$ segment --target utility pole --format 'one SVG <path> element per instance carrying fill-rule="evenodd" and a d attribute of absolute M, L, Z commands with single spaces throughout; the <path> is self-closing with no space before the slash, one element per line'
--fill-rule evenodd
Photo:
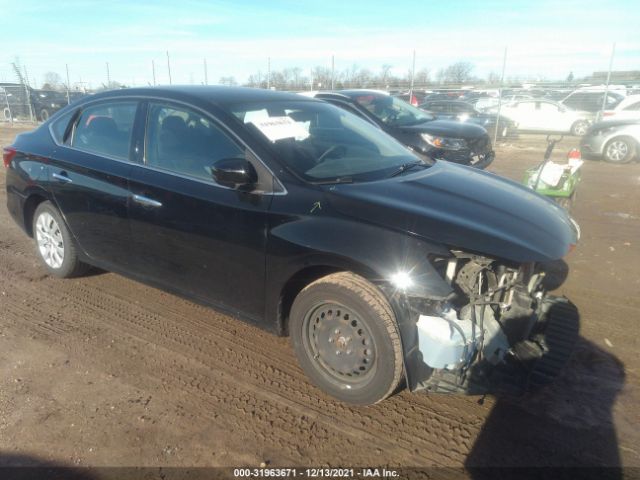
<path fill-rule="evenodd" d="M 499 100 L 496 120 L 496 124 L 494 134 L 494 147 L 497 141 L 497 136 L 499 128 L 499 124 L 501 111 L 502 98 L 502 94 L 506 64 L 507 52 L 507 48 L 505 45 L 503 60 L 502 72 L 501 76 L 499 92 Z"/>
<path fill-rule="evenodd" d="M 110 78 L 109 62 L 106 62 L 106 66 L 107 84 L 107 88 L 110 88 L 111 83 Z"/>
<path fill-rule="evenodd" d="M 205 57 L 204 60 L 204 81 L 205 85 L 208 85 L 208 75 L 207 62 Z"/>
<path fill-rule="evenodd" d="M 331 88 L 332 92 L 334 90 L 335 74 L 335 68 L 334 55 L 332 55 L 331 68 Z"/>
<path fill-rule="evenodd" d="M 153 59 L 152 60 L 151 62 L 152 66 L 152 71 L 153 85 L 156 86 L 156 80 L 155 67 L 155 63 Z"/>
<path fill-rule="evenodd" d="M 600 120 L 602 113 L 605 109 L 607 100 L 611 76 L 612 66 L 615 54 L 616 44 L 614 41 L 612 48 L 609 65 L 605 89 L 605 93 L 604 93 L 601 111 L 598 114 L 598 120 Z"/>
<path fill-rule="evenodd" d="M 166 52 L 167 61 L 167 65 L 169 80 L 169 85 L 172 85 L 171 69 L 170 64 L 170 59 L 168 49 Z"/>
<path fill-rule="evenodd" d="M 70 92 L 70 86 L 69 71 L 68 64 L 65 64 L 66 71 L 67 89 L 67 101 L 69 105 L 70 103 L 70 95 L 69 90 Z"/>
<path fill-rule="evenodd" d="M 270 89 L 270 57 L 268 57 L 267 74 L 267 89 Z"/>
<path fill-rule="evenodd" d="M 411 103 L 413 96 L 414 83 L 415 73 L 415 69 L 416 53 L 414 48 L 413 53 L 413 59 L 411 75 L 410 83 L 409 98 L 409 102 Z"/>

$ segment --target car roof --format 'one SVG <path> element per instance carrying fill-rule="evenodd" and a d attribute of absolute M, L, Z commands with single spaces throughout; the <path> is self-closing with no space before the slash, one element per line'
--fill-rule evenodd
<path fill-rule="evenodd" d="M 341 90 L 333 92 L 326 92 L 329 93 L 336 93 L 344 95 L 351 97 L 358 95 L 365 94 L 370 94 L 368 95 L 375 94 L 380 95 L 389 96 L 388 92 L 383 90 L 367 89 L 347 89 L 345 90 Z"/>
<path fill-rule="evenodd" d="M 129 88 L 104 92 L 91 96 L 92 101 L 103 98 L 108 98 L 138 96 L 161 96 L 169 99 L 184 100 L 196 100 L 208 102 L 217 105 L 224 105 L 259 102 L 278 101 L 316 101 L 310 98 L 293 93 L 246 87 L 211 86 L 199 85 L 175 86 L 164 86 L 137 88 Z"/>
<path fill-rule="evenodd" d="M 426 104 L 455 104 L 474 107 L 473 106 L 473 105 L 468 102 L 462 100 L 452 99 L 435 99 L 431 100 L 428 100 L 423 103 Z"/>

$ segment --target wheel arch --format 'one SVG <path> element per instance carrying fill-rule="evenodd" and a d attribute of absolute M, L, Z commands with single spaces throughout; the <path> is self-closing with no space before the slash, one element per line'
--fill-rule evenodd
<path fill-rule="evenodd" d="M 277 318 L 277 330 L 280 335 L 284 336 L 288 336 L 289 332 L 289 315 L 293 302 L 302 289 L 317 280 L 323 277 L 334 273 L 343 272 L 350 272 L 360 276 L 375 284 L 377 275 L 371 269 L 353 262 L 345 261 L 345 259 L 334 257 L 319 257 L 312 260 L 307 260 L 304 265 L 289 275 L 289 276 L 283 284 L 278 295 L 278 301 L 276 314 Z"/>
<path fill-rule="evenodd" d="M 37 190 L 29 194 L 24 203 L 23 210 L 23 218 L 25 230 L 29 237 L 33 237 L 33 217 L 38 206 L 43 202 L 51 200 L 44 190 Z"/>

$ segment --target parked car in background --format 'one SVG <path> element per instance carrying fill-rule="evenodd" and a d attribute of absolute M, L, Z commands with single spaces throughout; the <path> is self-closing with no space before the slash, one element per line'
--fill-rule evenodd
<path fill-rule="evenodd" d="M 322 92 L 311 94 L 316 97 L 353 113 L 367 120 L 392 136 L 424 158 L 443 160 L 485 169 L 494 159 L 491 141 L 486 130 L 478 125 L 446 120 L 437 120 L 435 116 L 383 92 L 371 90 L 345 90 L 336 92 Z"/>
<path fill-rule="evenodd" d="M 583 154 L 602 158 L 606 161 L 613 163 L 629 163 L 640 154 L 640 120 L 608 120 L 593 124 L 581 140 L 580 145 L 580 149 Z"/>
<path fill-rule="evenodd" d="M 529 95 L 525 94 L 511 94 L 507 95 L 503 95 L 501 101 L 499 97 L 481 97 L 470 102 L 477 109 L 481 111 L 488 110 L 497 106 L 500 104 L 504 105 L 513 103 L 517 101 L 533 99 L 533 97 Z"/>
<path fill-rule="evenodd" d="M 588 112 L 573 110 L 559 103 L 540 99 L 524 100 L 501 106 L 501 114 L 517 123 L 520 131 L 570 133 L 577 136 L 583 136 L 592 122 L 594 115 Z M 497 107 L 493 107 L 490 112 L 497 112 Z"/>
<path fill-rule="evenodd" d="M 66 93 L 58 91 L 30 89 L 31 102 L 37 119 L 41 121 L 45 121 L 53 114 L 68 104 Z"/>
<path fill-rule="evenodd" d="M 602 111 L 600 115 L 603 120 L 640 120 L 640 95 L 631 95 L 624 98 L 615 108 Z"/>
<path fill-rule="evenodd" d="M 413 91 L 410 95 L 408 92 L 406 93 L 393 94 L 391 95 L 402 100 L 414 106 L 418 106 L 420 103 L 424 102 L 427 96 L 426 94 Z"/>
<path fill-rule="evenodd" d="M 492 139 L 496 131 L 496 125 L 498 121 L 497 114 L 481 112 L 477 110 L 469 103 L 463 101 L 453 100 L 437 100 L 433 101 L 427 101 L 418 107 L 433 114 L 438 119 L 442 119 L 473 123 L 481 126 L 486 129 Z M 497 129 L 498 136 L 505 137 L 515 135 L 517 131 L 517 124 L 513 121 L 501 115 Z"/>
<path fill-rule="evenodd" d="M 595 113 L 603 109 L 603 100 L 605 97 L 605 90 L 593 90 L 581 89 L 573 92 L 560 101 L 560 103 L 574 110 L 585 111 Z M 607 98 L 605 105 L 605 110 L 615 108 L 625 97 L 620 93 L 612 91 L 606 92 Z"/>
<path fill-rule="evenodd" d="M 34 120 L 46 121 L 51 115 L 75 100 L 85 95 L 84 93 L 75 91 L 70 91 L 67 95 L 66 91 L 35 89 L 24 85 L 12 83 L 0 83 L 0 109 L 2 109 L 4 119 L 8 120 L 12 118 L 18 120 L 30 120 L 33 115 Z"/>
<path fill-rule="evenodd" d="M 92 264 L 231 313 L 281 335 L 289 335 L 302 369 L 323 391 L 343 401 L 363 405 L 379 402 L 405 384 L 409 390 L 448 393 L 526 392 L 552 380 L 564 366 L 578 337 L 579 316 L 569 300 L 548 295 L 543 281 L 547 262 L 561 260 L 578 241 L 578 227 L 565 210 L 521 185 L 492 174 L 444 162 L 426 162 L 368 121 L 327 103 L 287 93 L 245 88 L 194 86 L 116 90 L 95 95 L 66 108 L 32 132 L 22 134 L 3 151 L 8 211 L 34 241 L 36 254 L 49 274 L 59 277 L 79 275 Z"/>

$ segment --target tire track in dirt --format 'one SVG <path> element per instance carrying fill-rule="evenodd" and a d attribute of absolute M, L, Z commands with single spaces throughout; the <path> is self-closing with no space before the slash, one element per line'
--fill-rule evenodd
<path fill-rule="evenodd" d="M 373 414 L 372 409 L 357 410 L 323 399 L 321 393 L 308 385 L 301 372 L 290 364 L 295 361 L 291 354 L 280 355 L 290 366 L 287 370 L 280 368 L 281 358 L 265 362 L 270 357 L 256 349 L 256 342 L 242 341 L 243 335 L 211 336 L 211 325 L 200 334 L 191 331 L 181 323 L 184 318 L 166 319 L 146 310 L 142 305 L 126 302 L 86 285 L 86 280 L 65 281 L 47 280 L 33 284 L 27 280 L 26 285 L 20 285 L 20 291 L 37 302 L 14 313 L 27 318 L 47 318 L 33 327 L 44 335 L 69 334 L 95 339 L 96 348 L 100 347 L 99 336 L 115 337 L 117 342 L 128 341 L 125 333 L 141 342 L 152 342 L 170 350 L 173 357 L 177 353 L 205 367 L 205 373 L 194 379 L 191 365 L 175 378 L 183 385 L 210 394 L 213 386 L 220 388 L 220 382 L 235 378 L 234 385 L 238 386 L 238 377 L 242 379 L 240 386 L 251 390 L 275 403 L 285 404 L 299 413 L 315 416 L 317 421 L 335 431 L 353 436 L 370 445 L 377 445 L 395 458 L 403 459 L 411 464 L 458 462 L 469 446 L 464 439 L 472 439 L 472 432 L 457 419 L 453 420 L 442 414 L 436 415 L 418 408 L 390 408 L 385 406 Z M 88 316 L 100 320 L 100 326 L 82 324 L 57 315 L 48 314 L 38 307 L 39 298 L 59 297 L 60 305 L 72 319 Z M 140 362 L 140 357 L 130 355 L 140 349 L 132 343 L 129 348 L 119 351 L 115 358 L 130 357 L 131 362 Z M 24 264 L 15 269 L 10 264 L 11 278 L 21 278 Z M 213 379 L 217 374 L 218 369 L 230 374 L 225 377 Z M 275 341 L 269 347 L 283 348 L 274 337 L 266 339 Z M 458 447 L 452 449 L 450 443 L 454 438 Z M 258 330 L 248 326 L 241 326 L 242 330 Z M 158 365 L 148 364 L 150 370 L 156 370 Z M 421 456 L 425 450 L 429 452 L 428 459 Z M 66 346 L 73 350 L 74 340 Z M 212 354 L 221 351 L 225 352 L 223 356 Z M 258 336 L 271 337 L 260 331 Z M 60 339 L 52 338 L 58 344 Z"/>

